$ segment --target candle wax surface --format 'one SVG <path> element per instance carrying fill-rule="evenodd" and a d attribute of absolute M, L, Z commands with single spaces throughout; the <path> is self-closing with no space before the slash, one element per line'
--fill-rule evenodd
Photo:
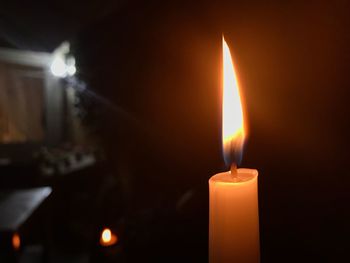
<path fill-rule="evenodd" d="M 210 212 L 209 221 L 209 263 L 228 263 L 232 262 L 239 263 L 255 263 L 259 262 L 260 255 L 259 242 L 259 227 L 258 206 L 257 183 L 258 171 L 253 169 L 237 169 L 237 174 L 235 178 L 230 172 L 219 173 L 210 178 L 209 183 Z"/>

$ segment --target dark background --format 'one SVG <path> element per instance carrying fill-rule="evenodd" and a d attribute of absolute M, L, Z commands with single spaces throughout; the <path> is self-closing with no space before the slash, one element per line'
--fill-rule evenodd
<path fill-rule="evenodd" d="M 183 1 L 118 1 L 93 1 L 83 2 L 62 1 L 44 4 L 13 1 L 11 6 L 2 7 L 0 13 L 0 32 L 4 46 L 51 52 L 62 40 L 70 40 L 77 60 L 78 76 L 87 83 L 89 88 L 113 104 L 113 109 L 97 102 L 87 117 L 106 149 L 110 171 L 121 180 L 124 212 L 138 234 L 130 249 L 136 263 L 140 259 L 156 262 L 170 258 L 178 262 L 205 262 L 207 258 L 208 199 L 207 181 L 211 175 L 225 169 L 221 156 L 220 133 L 221 39 L 223 33 L 233 53 L 241 87 L 244 93 L 249 124 L 249 136 L 241 166 L 259 169 L 259 194 L 262 262 L 348 262 L 350 228 L 348 155 L 349 111 L 350 28 L 349 1 L 334 1 L 219 1 L 195 3 Z"/>

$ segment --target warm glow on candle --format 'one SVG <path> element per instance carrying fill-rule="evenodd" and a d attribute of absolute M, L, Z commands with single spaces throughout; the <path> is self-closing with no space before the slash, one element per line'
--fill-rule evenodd
<path fill-rule="evenodd" d="M 223 37 L 223 91 L 222 114 L 222 133 L 223 147 L 225 159 L 229 166 L 233 161 L 231 155 L 234 153 L 240 153 L 242 150 L 246 132 L 244 125 L 244 119 L 240 93 L 238 83 L 233 64 L 230 51 L 228 45 Z"/>
<path fill-rule="evenodd" d="M 118 240 L 116 235 L 112 233 L 110 229 L 108 228 L 106 228 L 102 231 L 100 239 L 100 244 L 103 246 L 110 246 L 116 244 Z"/>

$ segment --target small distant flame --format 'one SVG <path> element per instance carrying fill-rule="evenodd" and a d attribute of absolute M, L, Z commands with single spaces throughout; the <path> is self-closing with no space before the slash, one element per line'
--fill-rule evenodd
<path fill-rule="evenodd" d="M 117 243 L 118 241 L 117 235 L 116 235 L 108 228 L 104 228 L 101 234 L 100 240 L 100 244 L 103 246 L 111 246 Z"/>
<path fill-rule="evenodd" d="M 245 136 L 246 134 L 244 124 L 244 118 L 239 87 L 229 48 L 224 38 L 223 39 L 223 87 L 222 122 L 222 138 L 224 157 L 225 161 L 228 166 L 234 163 L 240 163 Z"/>
<path fill-rule="evenodd" d="M 12 236 L 12 245 L 13 249 L 17 251 L 18 250 L 19 250 L 21 245 L 21 241 L 20 237 L 18 233 L 14 233 Z"/>

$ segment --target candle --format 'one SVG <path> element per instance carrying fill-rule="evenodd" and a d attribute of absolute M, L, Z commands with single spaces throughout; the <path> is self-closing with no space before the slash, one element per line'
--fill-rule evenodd
<path fill-rule="evenodd" d="M 106 228 L 102 231 L 100 239 L 100 244 L 105 247 L 111 246 L 117 243 L 118 241 L 118 236 L 113 233 L 112 232 L 109 228 Z"/>
<path fill-rule="evenodd" d="M 243 145 L 246 134 L 246 130 L 240 93 L 229 48 L 223 38 L 223 109 L 222 122 L 223 129 L 222 134 L 225 163 L 231 166 L 230 171 L 219 173 L 211 177 L 209 183 L 209 263 L 255 263 L 260 261 L 258 208 L 257 181 L 258 171 L 253 169 L 237 169 L 235 164 L 240 162 Z"/>

